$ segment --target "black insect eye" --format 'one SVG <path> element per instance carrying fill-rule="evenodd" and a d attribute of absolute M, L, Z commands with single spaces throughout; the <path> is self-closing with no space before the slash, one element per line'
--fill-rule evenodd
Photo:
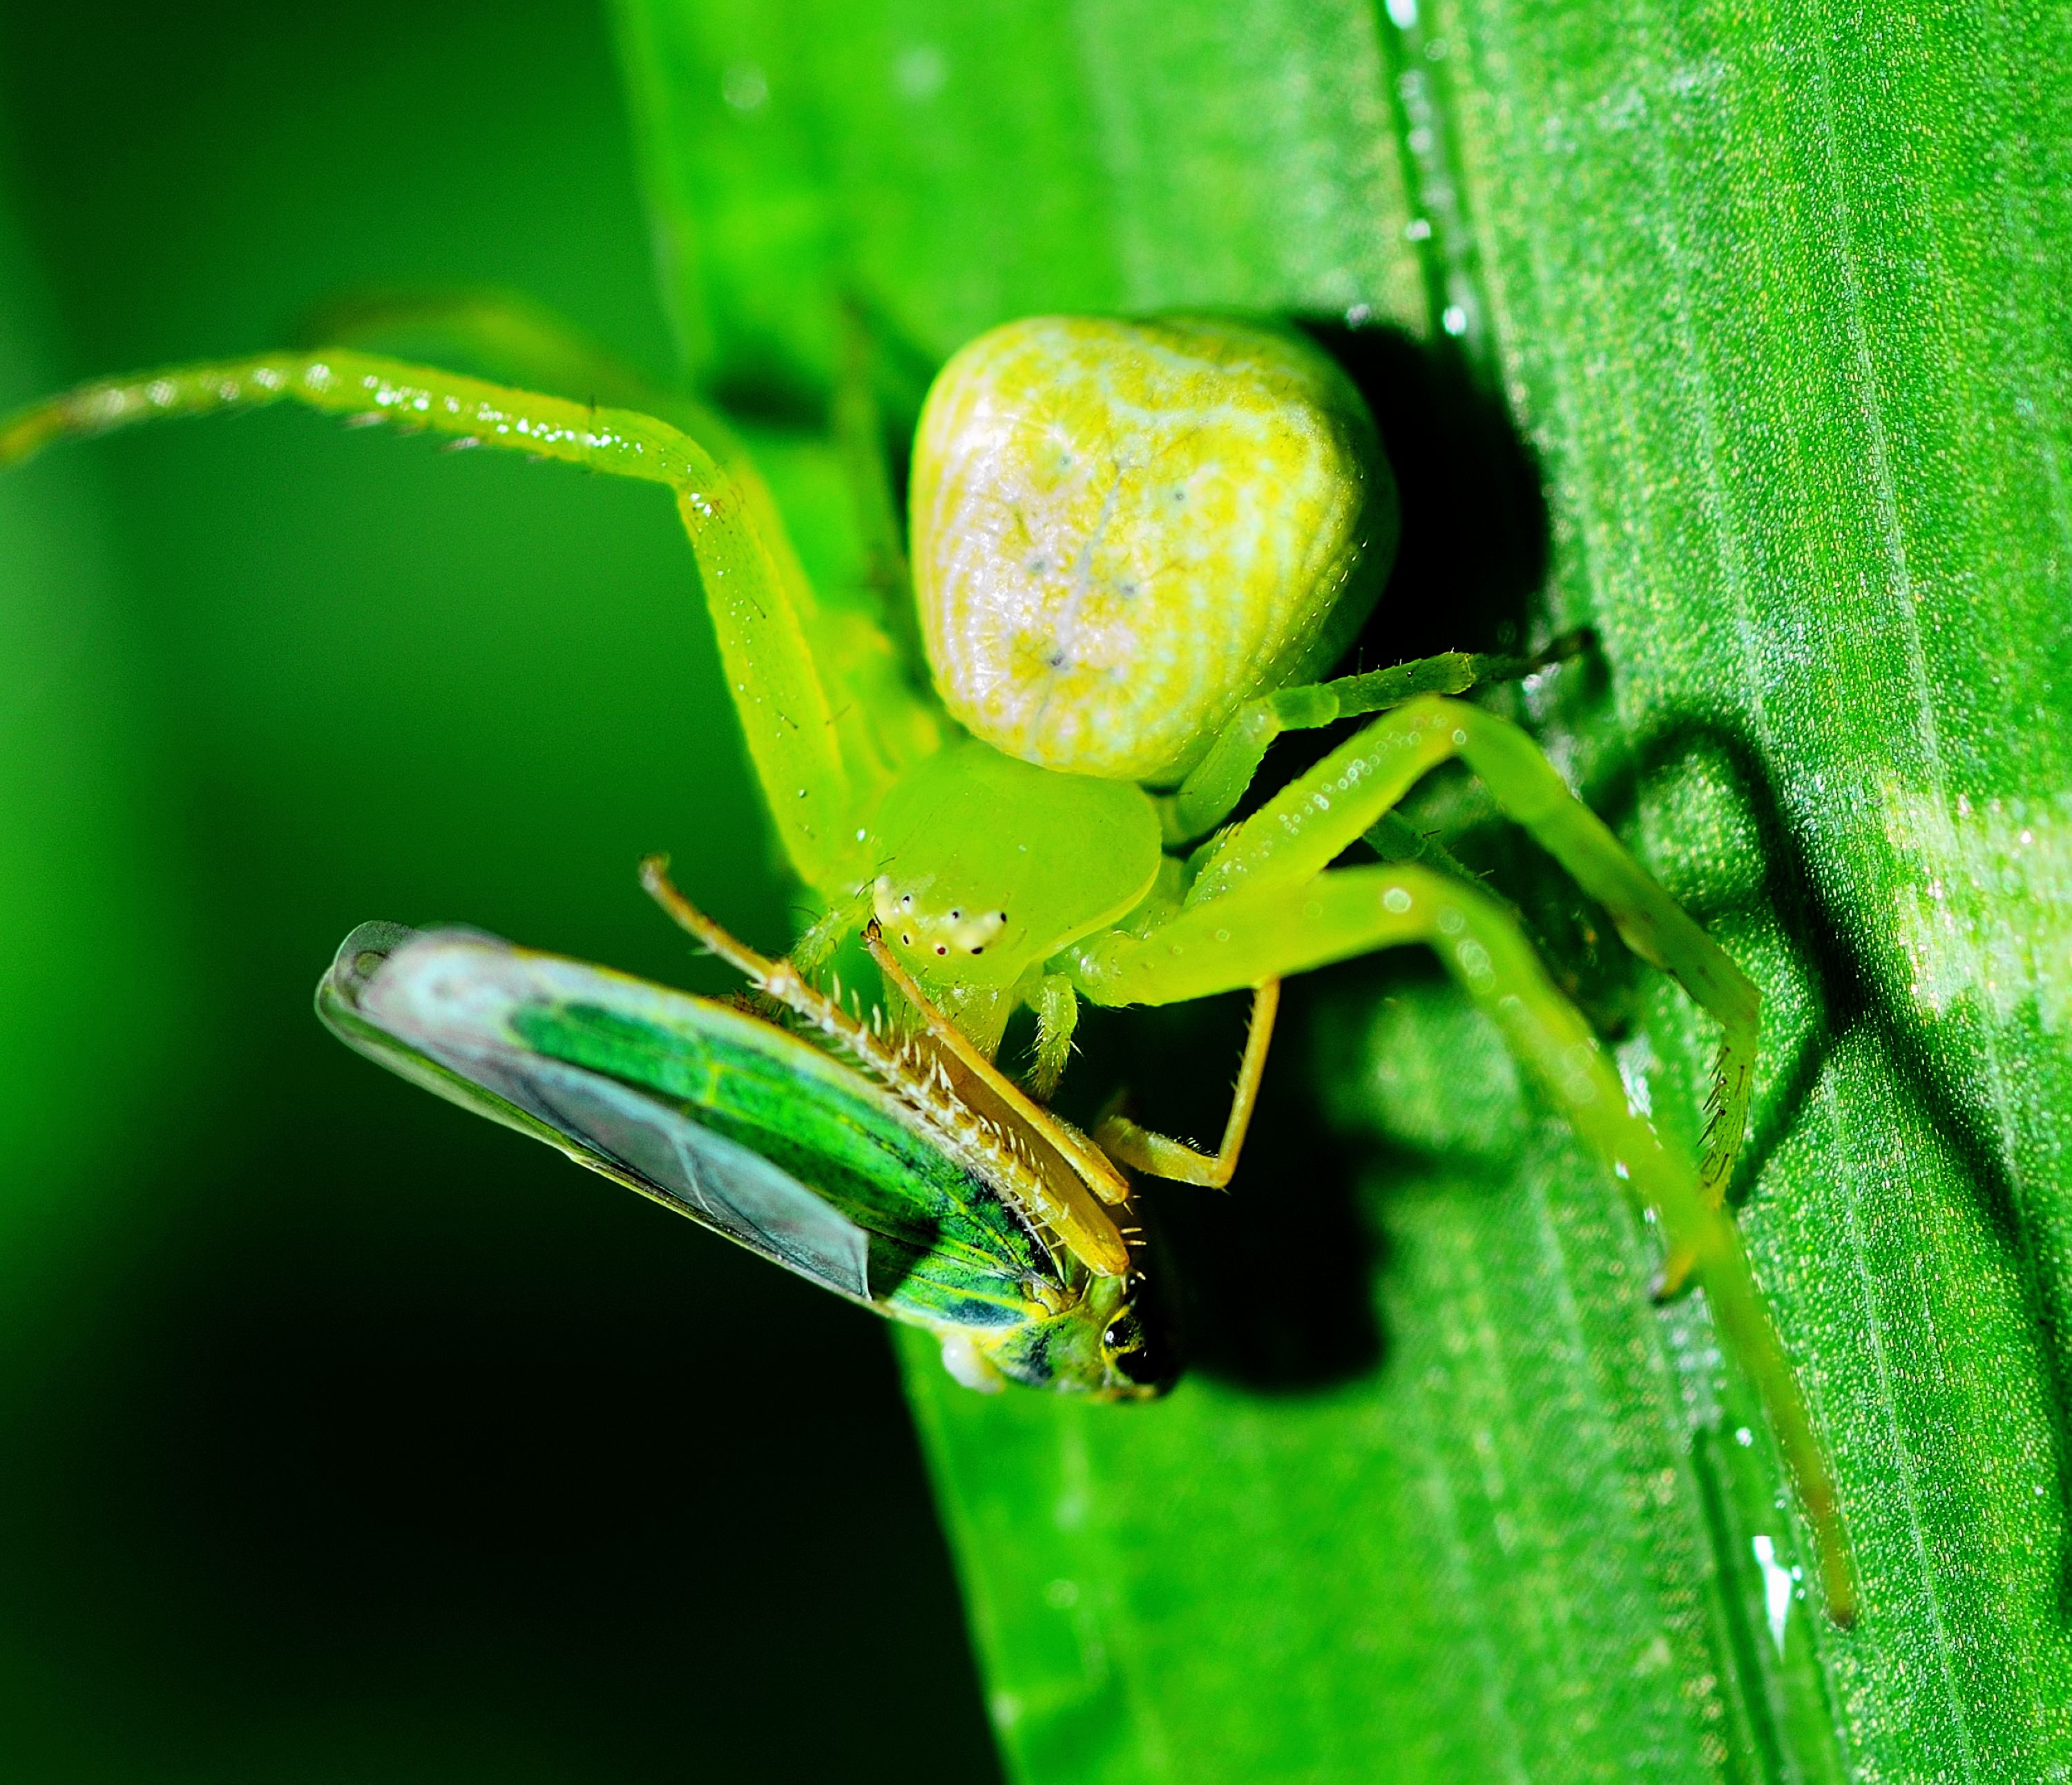
<path fill-rule="evenodd" d="M 1178 1357 L 1148 1329 L 1134 1311 L 1120 1315 L 1104 1332 L 1104 1344 L 1111 1367 L 1128 1381 L 1140 1387 L 1161 1389 L 1170 1387 L 1179 1374 Z"/>

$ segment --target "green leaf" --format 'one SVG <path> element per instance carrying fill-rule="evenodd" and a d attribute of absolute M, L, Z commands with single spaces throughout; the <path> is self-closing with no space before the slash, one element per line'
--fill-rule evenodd
<path fill-rule="evenodd" d="M 2062 9 L 1788 9 L 1665 0 L 1353 4 L 757 6 L 623 0 L 624 33 L 679 325 L 703 376 L 733 392 L 824 397 L 837 294 L 853 295 L 923 367 L 988 323 L 1036 310 L 1215 304 L 1396 321 L 1433 345 L 1379 350 L 1467 425 L 1478 390 L 1498 398 L 1540 470 L 1552 553 L 1536 623 L 1597 627 L 1610 690 L 1559 688 L 1534 713 L 1579 783 L 1763 983 L 1770 1016 L 1741 1225 L 1838 1465 L 1866 1604 L 1853 1633 L 1825 1625 L 1789 1580 L 1803 1549 L 1763 1434 L 1695 1304 L 1651 1308 L 1646 1229 L 1517 1085 L 1489 1036 L 1414 970 L 1323 975 L 1277 1062 L 1293 1126 L 1253 1155 L 1228 1210 L 1170 1218 L 1223 1235 L 1227 1270 L 1193 1285 L 1209 1366 L 1164 1405 L 1117 1411 L 960 1393 L 917 1344 L 908 1356 L 1005 1746 L 1023 1779 L 2041 1779 L 2072 1766 L 2072 1659 L 2064 1636 L 2072 996 L 2072 120 L 2056 87 L 2072 44 Z M 1401 638 L 1466 623 L 1490 520 L 1437 467 L 1408 490 Z M 1664 1128 L 1690 1142 L 1707 1037 L 1671 994 L 1642 984 L 1620 1057 Z M 1230 1335 L 1300 1333 L 1337 1303 L 1361 1231 L 1379 1249 L 1355 1298 L 1382 1341 L 1298 1393 Z M 1626 993 L 1594 965 L 1557 898 L 1540 921 L 1607 1023 Z M 1305 1124 L 1349 1153 L 1358 1220 L 1320 1199 Z M 1504 882 L 1537 916 L 1548 896 L 1529 861 Z"/>

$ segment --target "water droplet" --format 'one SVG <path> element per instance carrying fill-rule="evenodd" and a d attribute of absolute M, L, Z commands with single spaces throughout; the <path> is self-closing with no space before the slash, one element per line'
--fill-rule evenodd
<path fill-rule="evenodd" d="M 754 111 L 765 104 L 770 96 L 767 76 L 759 66 L 751 62 L 730 65 L 722 77 L 722 96 L 729 107 L 744 113 Z"/>
<path fill-rule="evenodd" d="M 948 60 L 941 48 L 931 44 L 915 44 L 902 51 L 895 60 L 893 72 L 894 86 L 901 96 L 918 104 L 935 97 L 946 84 L 949 72 Z"/>
<path fill-rule="evenodd" d="M 1757 1534 L 1752 1540 L 1753 1553 L 1762 1574 L 1766 1619 L 1773 1640 L 1781 1656 L 1784 1651 L 1786 1630 L 1793 1592 L 1793 1573 L 1779 1564 L 1774 1541 L 1766 1534 Z"/>

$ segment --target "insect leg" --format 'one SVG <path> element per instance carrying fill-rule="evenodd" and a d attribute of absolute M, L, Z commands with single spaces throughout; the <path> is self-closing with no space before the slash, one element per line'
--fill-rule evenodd
<path fill-rule="evenodd" d="M 1216 1153 L 1211 1155 L 1167 1136 L 1145 1129 L 1119 1112 L 1107 1115 L 1096 1126 L 1094 1137 L 1111 1156 L 1157 1176 L 1211 1188 L 1226 1188 L 1235 1172 L 1256 1104 L 1278 1009 L 1280 981 L 1276 979 L 1266 980 L 1256 991 L 1246 1044 L 1222 1141 Z"/>
<path fill-rule="evenodd" d="M 923 1021 L 919 1035 L 904 1036 L 854 1015 L 806 983 L 791 960 L 771 960 L 740 942 L 692 905 L 668 878 L 666 858 L 651 856 L 641 864 L 641 884 L 667 914 L 685 931 L 864 1065 L 927 1119 L 957 1155 L 1005 1186 L 1091 1268 L 1105 1275 L 1124 1275 L 1129 1268 L 1127 1243 L 1100 1202 L 1119 1204 L 1128 1200 L 1128 1184 L 1086 1136 L 1032 1104 L 935 1007 L 878 939 L 874 923 L 865 936 L 881 970 Z"/>
<path fill-rule="evenodd" d="M 1588 634 L 1577 630 L 1564 635 L 1531 656 L 1449 652 L 1331 682 L 1286 688 L 1256 699 L 1240 708 L 1176 793 L 1160 802 L 1169 846 L 1205 835 L 1230 815 L 1248 787 L 1272 743 L 1288 730 L 1320 728 L 1342 719 L 1383 712 L 1423 694 L 1457 695 L 1478 685 L 1520 678 L 1579 654 Z"/>
<path fill-rule="evenodd" d="M 882 942 L 874 924 L 865 933 L 866 945 L 887 982 L 921 1018 L 926 1032 L 958 1092 L 967 1102 L 988 1109 L 997 1119 L 1022 1126 L 1065 1161 L 1100 1201 L 1113 1205 L 1127 1200 L 1128 1185 L 1108 1159 L 1081 1131 L 1054 1114 L 1037 1106 L 935 1005 Z"/>
<path fill-rule="evenodd" d="M 849 746 L 811 642 L 809 597 L 767 495 L 724 466 L 705 445 L 669 423 L 633 410 L 595 407 L 348 350 L 328 348 L 179 367 L 88 384 L 0 421 L 0 469 L 66 437 L 93 435 L 146 421 L 292 403 L 354 421 L 379 421 L 446 437 L 456 443 L 572 463 L 598 473 L 661 484 L 672 491 L 698 564 L 728 682 L 776 828 L 800 876 L 815 887 L 851 887 L 867 878 L 857 817 L 890 770 Z"/>
<path fill-rule="evenodd" d="M 1760 1000 L 1756 987 L 1703 929 L 1667 894 L 1597 816 L 1572 793 L 1536 743 L 1509 721 L 1469 704 L 1427 695 L 1392 710 L 1364 728 L 1235 829 L 1213 849 L 1186 895 L 1190 908 L 1257 886 L 1303 884 L 1381 819 L 1423 774 L 1457 756 L 1479 776 L 1506 814 L 1527 830 L 1607 912 L 1628 946 L 1650 963 L 1668 972 L 1723 1027 L 1700 1163 L 1700 1184 L 1709 1201 L 1724 1200 L 1747 1122 L 1759 1028 Z M 1692 1261 L 1674 1249 L 1665 1266 L 1664 1290 L 1678 1286 Z"/>
<path fill-rule="evenodd" d="M 1798 1485 L 1817 1541 L 1828 1608 L 1839 1622 L 1850 1622 L 1855 1605 L 1844 1527 L 1829 1471 L 1784 1351 L 1766 1314 L 1733 1224 L 1687 1161 L 1662 1145 L 1649 1123 L 1630 1108 L 1621 1078 L 1581 1014 L 1554 984 L 1516 920 L 1495 901 L 1451 877 L 1400 864 L 1326 872 L 1300 886 L 1263 885 L 1191 905 L 1143 938 L 1112 929 L 1077 946 L 1073 974 L 1082 991 L 1102 1004 L 1164 1003 L 1211 995 L 1395 945 L 1426 943 L 1548 1089 L 1574 1128 L 1656 1213 L 1671 1251 L 1689 1258 L 1720 1331 L 1756 1385 Z"/>

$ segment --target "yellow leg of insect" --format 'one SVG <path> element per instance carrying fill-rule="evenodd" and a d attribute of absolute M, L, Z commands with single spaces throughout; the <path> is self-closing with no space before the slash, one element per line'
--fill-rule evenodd
<path fill-rule="evenodd" d="M 1418 942 L 1429 945 L 1550 1090 L 1573 1127 L 1655 1213 L 1671 1251 L 1689 1258 L 1724 1338 L 1760 1393 L 1814 1528 L 1828 1609 L 1839 1623 L 1852 1621 L 1855 1602 L 1844 1524 L 1826 1461 L 1782 1347 L 1770 1323 L 1731 1219 L 1706 1192 L 1688 1162 L 1663 1148 L 1648 1122 L 1630 1108 L 1620 1077 L 1580 1012 L 1552 983 L 1515 919 L 1494 901 L 1449 877 L 1409 866 L 1378 866 L 1326 872 L 1300 885 L 1263 884 L 1192 905 L 1142 938 L 1110 930 L 1075 946 L 1074 975 L 1082 991 L 1101 1004 L 1178 1002 L 1226 991 L 1389 946 Z"/>
<path fill-rule="evenodd" d="M 921 1018 L 929 1041 L 950 1071 L 960 1095 L 990 1116 L 1028 1130 L 1065 1159 L 1100 1200 L 1113 1206 L 1128 1200 L 1128 1185 L 1101 1150 L 1075 1126 L 1036 1104 L 968 1038 L 960 1026 L 941 1012 L 882 943 L 874 919 L 865 933 L 867 946 L 886 978 Z"/>
<path fill-rule="evenodd" d="M 1343 719 L 1385 711 L 1424 694 L 1457 695 L 1481 684 L 1517 679 L 1578 654 L 1589 640 L 1587 630 L 1568 632 L 1529 657 L 1451 652 L 1330 682 L 1281 690 L 1250 702 L 1235 715 L 1175 794 L 1161 802 L 1169 847 L 1205 835 L 1227 819 L 1243 797 L 1272 743 L 1288 730 L 1318 728 Z"/>
<path fill-rule="evenodd" d="M 864 1065 L 927 1121 L 955 1155 L 1007 1184 L 1010 1192 L 1090 1268 L 1104 1275 L 1124 1275 L 1130 1268 L 1127 1241 L 1100 1204 L 1126 1200 L 1128 1185 L 1087 1137 L 1030 1103 L 926 999 L 878 942 L 874 926 L 865 933 L 880 965 L 922 1016 L 927 1026 L 919 1042 L 886 1025 L 882 1011 L 866 1021 L 807 983 L 790 960 L 771 960 L 742 943 L 692 905 L 669 880 L 665 857 L 649 856 L 640 865 L 642 885 L 679 926 Z M 1114 1192 L 1096 1197 L 1091 1172 Z"/>
<path fill-rule="evenodd" d="M 837 716 L 816 655 L 788 547 L 768 505 L 695 437 L 652 416 L 541 395 L 347 349 L 323 349 L 173 367 L 88 384 L 0 421 L 0 469 L 66 437 L 95 435 L 139 423 L 290 403 L 356 422 L 384 422 L 471 446 L 571 463 L 600 474 L 660 484 L 672 491 L 699 565 L 726 677 L 774 821 L 800 876 L 814 886 L 857 885 L 869 877 L 857 816 L 890 777 L 886 763 L 866 745 L 864 717 Z"/>
<path fill-rule="evenodd" d="M 1052 973 L 1040 979 L 1032 1004 L 1037 1017 L 1038 1032 L 1030 1088 L 1036 1098 L 1046 1103 L 1055 1093 L 1069 1060 L 1078 1015 L 1078 997 L 1068 977 Z"/>
<path fill-rule="evenodd" d="M 1210 1188 L 1226 1188 L 1235 1173 L 1257 1099 L 1279 1004 L 1280 981 L 1270 979 L 1256 991 L 1244 1051 L 1221 1144 L 1212 1155 L 1167 1136 L 1146 1130 L 1119 1113 L 1106 1117 L 1096 1127 L 1095 1139 L 1112 1157 L 1153 1176 Z"/>
<path fill-rule="evenodd" d="M 1647 873 L 1597 817 L 1572 794 L 1536 743 L 1511 723 L 1471 705 L 1428 695 L 1394 709 L 1359 732 L 1219 841 L 1186 894 L 1189 908 L 1260 887 L 1304 884 L 1390 812 L 1417 779 L 1441 762 L 1458 757 L 1481 778 L 1503 810 L 1528 831 L 1610 914 L 1624 941 L 1643 959 L 1671 974 L 1723 1028 L 1699 1163 L 1701 1192 L 1714 1204 L 1724 1202 L 1747 1122 L 1760 1021 L 1760 994 L 1736 964 Z M 1665 1293 L 1682 1282 L 1692 1261 L 1673 1250 L 1663 1276 Z"/>

